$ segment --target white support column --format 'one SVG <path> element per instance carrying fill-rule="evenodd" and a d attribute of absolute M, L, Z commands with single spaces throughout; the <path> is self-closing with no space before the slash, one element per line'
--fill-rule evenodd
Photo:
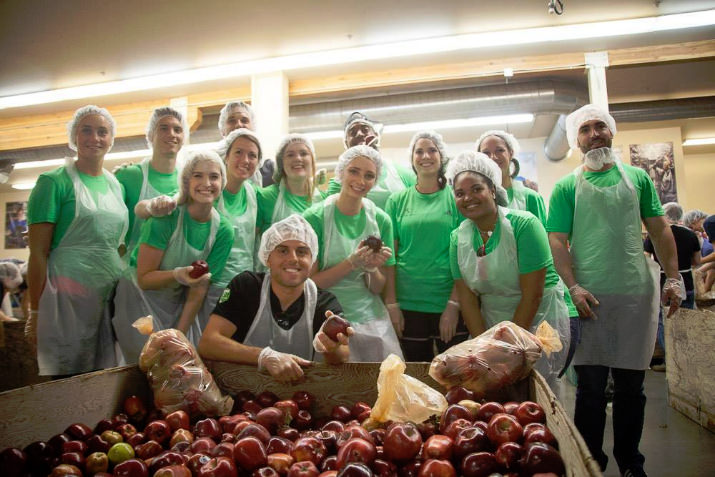
<path fill-rule="evenodd" d="M 169 106 L 180 112 L 187 121 L 189 121 L 188 116 L 188 97 L 184 96 L 185 97 L 171 98 L 170 101 Z M 190 123 L 188 129 L 184 132 L 185 136 L 184 143 L 186 145 L 191 144 L 190 137 Z"/>
<path fill-rule="evenodd" d="M 588 82 L 590 103 L 594 104 L 608 111 L 608 98 L 605 69 L 609 66 L 608 52 L 601 52 L 585 53 L 585 62 L 588 74 Z"/>
<path fill-rule="evenodd" d="M 256 119 L 256 132 L 261 142 L 265 157 L 273 157 L 280 142 L 289 130 L 289 86 L 287 76 L 280 71 L 251 76 L 251 103 Z"/>

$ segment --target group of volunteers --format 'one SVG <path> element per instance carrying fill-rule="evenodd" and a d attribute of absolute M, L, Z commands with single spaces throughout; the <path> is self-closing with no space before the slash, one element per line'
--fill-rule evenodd
<path fill-rule="evenodd" d="M 654 346 L 660 295 L 675 311 L 682 291 L 674 242 L 652 182 L 644 171 L 622 163 L 610 148 L 617 125 L 607 112 L 588 104 L 567 117 L 569 146 L 584 153 L 584 163 L 554 186 L 548 216 L 542 197 L 514 177 L 520 147 L 515 137 L 504 131 L 486 131 L 473 148 L 448 160 L 444 138 L 435 131 L 417 132 L 409 144 L 410 171 L 381 158 L 380 125 L 359 112 L 348 116 L 344 129 L 345 152 L 338 159 L 333 179 L 324 193 L 316 187 L 316 151 L 310 139 L 297 133 L 286 136 L 275 154 L 274 183 L 264 188 L 259 170 L 265 161 L 251 108 L 243 102 L 230 102 L 221 110 L 218 127 L 223 138 L 218 149 L 191 151 L 180 169 L 176 162 L 188 130 L 184 115 L 169 106 L 154 110 L 145 133 L 152 156 L 110 174 L 102 166 L 116 135 L 116 125 L 108 110 L 91 105 L 78 109 L 68 127 L 70 147 L 78 153 L 63 166 L 40 176 L 29 200 L 29 283 L 31 310 L 26 332 L 36 344 L 40 374 L 60 377 L 136 361 L 147 338 L 131 326 L 137 318 L 151 314 L 155 329 L 179 328 L 206 358 L 252 364 L 284 382 L 298 379 L 317 356 L 332 364 L 348 361 L 380 362 L 392 352 L 408 361 L 429 361 L 438 353 L 507 319 L 533 332 L 544 320 L 558 333 L 564 349 L 541 358 L 535 366 L 552 386 L 572 358 L 578 378 L 575 421 L 603 469 L 607 459 L 601 448 L 606 414 L 605 386 L 610 371 L 614 380 L 615 455 L 621 471 L 642 472 L 643 457 L 638 451 L 645 402 L 643 380 Z M 642 249 L 640 223 L 644 223 L 664 271 L 664 283 L 660 294 Z M 333 341 L 322 329 L 332 314 L 344 316 L 351 325 Z M 205 259 L 211 272 L 195 277 L 191 263 Z"/>

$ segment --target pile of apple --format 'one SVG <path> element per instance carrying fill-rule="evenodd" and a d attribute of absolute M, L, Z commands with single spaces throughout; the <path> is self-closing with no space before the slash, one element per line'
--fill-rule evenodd
<path fill-rule="evenodd" d="M 330 477 L 377 476 L 422 477 L 489 476 L 495 474 L 529 476 L 536 474 L 564 475 L 565 471 L 554 436 L 545 426 L 545 414 L 539 404 L 527 401 L 520 403 L 475 402 L 469 390 L 453 387 L 446 396 L 450 404 L 440 417 L 420 423 L 375 423 L 369 419 L 371 407 L 363 402 L 335 406 L 328 417 L 314 418 L 311 412 L 315 398 L 308 392 L 296 392 L 291 398 L 283 400 L 268 390 L 256 395 L 248 391 L 237 393 L 233 415 L 192 421 L 185 411 L 176 411 L 164 416 L 155 410 L 150 412 L 139 398 L 133 395 L 124 401 L 124 413 L 101 421 L 92 429 L 78 422 L 47 441 L 35 442 L 22 449 L 8 448 L 0 453 L 0 475 L 7 477 L 45 476 L 116 477 Z"/>

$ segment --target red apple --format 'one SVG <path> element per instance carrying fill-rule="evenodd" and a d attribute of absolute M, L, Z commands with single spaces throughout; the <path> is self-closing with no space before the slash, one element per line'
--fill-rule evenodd
<path fill-rule="evenodd" d="M 55 455 L 59 455 L 64 452 L 64 443 L 72 441 L 72 438 L 68 435 L 64 433 L 61 433 L 54 436 L 47 441 L 47 443 L 54 451 Z M 86 442 L 84 441 L 76 441 L 79 442 Z"/>
<path fill-rule="evenodd" d="M 502 467 L 508 471 L 513 472 L 518 471 L 519 467 L 519 461 L 523 453 L 523 449 L 521 445 L 515 442 L 507 442 L 500 444 L 495 453 L 495 459 Z"/>
<path fill-rule="evenodd" d="M 100 434 L 106 430 L 110 430 L 114 429 L 114 424 L 112 420 L 110 419 L 103 419 L 99 421 L 98 421 L 94 428 L 93 433 L 98 435 Z"/>
<path fill-rule="evenodd" d="M 141 424 L 144 420 L 147 415 L 148 411 L 146 406 L 142 400 L 138 397 L 135 394 L 126 398 L 123 403 L 123 409 L 125 413 L 129 416 L 130 420 L 136 423 Z"/>
<path fill-rule="evenodd" d="M 466 408 L 457 404 L 453 404 L 448 406 L 442 414 L 440 420 L 440 431 L 443 433 L 449 425 L 453 422 L 458 419 L 464 419 L 470 422 L 474 419 L 471 412 Z"/>
<path fill-rule="evenodd" d="M 153 475 L 160 469 L 164 467 L 179 465 L 183 465 L 188 460 L 183 455 L 177 452 L 171 450 L 162 452 L 153 458 L 151 460 L 149 466 L 150 473 Z"/>
<path fill-rule="evenodd" d="M 472 419 L 477 419 L 477 415 L 481 406 L 481 404 L 472 400 L 465 399 L 458 402 L 459 405 L 464 407 L 468 409 L 472 415 Z"/>
<path fill-rule="evenodd" d="M 422 460 L 413 460 L 404 465 L 400 466 L 399 471 L 399 477 L 417 477 L 422 464 Z"/>
<path fill-rule="evenodd" d="M 209 267 L 206 261 L 202 260 L 197 260 L 192 262 L 191 266 L 193 267 L 189 274 L 190 277 L 195 279 L 200 277 L 209 272 Z"/>
<path fill-rule="evenodd" d="M 292 465 L 295 461 L 292 456 L 287 453 L 281 453 L 269 453 L 267 456 L 267 465 L 274 469 L 281 475 L 286 475 Z"/>
<path fill-rule="evenodd" d="M 153 440 L 151 440 L 139 445 L 134 448 L 135 454 L 136 457 L 141 459 L 146 460 L 150 459 L 160 454 L 164 450 L 161 444 Z"/>
<path fill-rule="evenodd" d="M 267 445 L 267 444 L 270 439 L 271 435 L 269 431 L 263 426 L 257 423 L 250 423 L 242 429 L 240 433 L 237 436 L 237 441 L 245 437 L 252 436 L 257 438 L 261 441 L 263 445 Z"/>
<path fill-rule="evenodd" d="M 69 426 L 65 429 L 64 433 L 76 440 L 80 440 L 84 441 L 93 435 L 93 430 L 86 425 L 82 423 L 74 423 Z"/>
<path fill-rule="evenodd" d="M 356 462 L 353 462 L 346 465 L 343 469 L 338 472 L 337 476 L 342 477 L 373 477 L 373 473 L 370 469 L 370 467 L 364 464 Z"/>
<path fill-rule="evenodd" d="M 208 418 L 197 421 L 194 427 L 194 436 L 198 438 L 201 437 L 209 437 L 215 440 L 220 440 L 223 431 L 217 420 L 212 418 Z"/>
<path fill-rule="evenodd" d="M 235 463 L 233 457 L 219 456 L 211 459 L 202 466 L 197 473 L 193 473 L 195 477 L 237 477 L 238 471 Z"/>
<path fill-rule="evenodd" d="M 292 400 L 295 401 L 299 408 L 302 410 L 310 411 L 312 408 L 315 399 L 313 395 L 308 392 L 304 391 L 297 391 L 292 395 Z"/>
<path fill-rule="evenodd" d="M 35 441 L 24 448 L 23 451 L 27 458 L 27 466 L 33 475 L 46 475 L 50 473 L 53 466 L 53 460 L 55 460 L 55 451 L 47 442 L 41 441 Z"/>
<path fill-rule="evenodd" d="M 456 477 L 456 472 L 453 466 L 449 460 L 429 459 L 422 464 L 418 473 L 418 477 Z"/>
<path fill-rule="evenodd" d="M 489 439 L 494 445 L 496 447 L 505 442 L 518 442 L 522 437 L 523 429 L 515 417 L 509 414 L 503 413 L 493 415 L 488 424 L 487 435 Z"/>
<path fill-rule="evenodd" d="M 505 409 L 500 403 L 491 401 L 493 402 L 488 402 L 481 405 L 477 414 L 476 420 L 483 421 L 488 423 L 493 415 L 499 413 L 505 413 Z"/>
<path fill-rule="evenodd" d="M 269 407 L 273 406 L 276 402 L 280 400 L 278 396 L 274 393 L 270 391 L 266 390 L 259 393 L 256 397 L 256 401 L 262 408 Z"/>
<path fill-rule="evenodd" d="M 278 453 L 290 454 L 292 450 L 294 445 L 293 441 L 283 437 L 277 436 L 272 436 L 269 440 L 266 446 L 266 450 L 267 454 Z"/>
<path fill-rule="evenodd" d="M 377 428 L 369 431 L 369 434 L 374 444 L 382 446 L 384 442 L 384 438 L 386 434 L 386 429 L 382 428 Z"/>
<path fill-rule="evenodd" d="M 534 442 L 524 446 L 524 452 L 520 463 L 522 472 L 530 475 L 540 473 L 553 473 L 560 476 L 565 474 L 565 469 L 563 461 L 557 450 L 551 446 L 547 444 L 539 442 Z"/>
<path fill-rule="evenodd" d="M 547 444 L 556 448 L 558 448 L 558 444 L 556 438 L 548 428 L 544 427 L 542 428 L 532 428 L 528 433 L 524 432 L 524 445 L 534 442 L 541 442 Z"/>
<path fill-rule="evenodd" d="M 190 420 L 189 416 L 187 412 L 183 410 L 178 410 L 168 414 L 164 420 L 169 424 L 171 430 L 175 431 L 179 429 L 183 429 L 190 430 Z"/>
<path fill-rule="evenodd" d="M 328 430 L 324 430 L 317 433 L 314 437 L 320 441 L 324 445 L 326 449 L 328 454 L 332 454 L 337 452 L 337 432 Z"/>
<path fill-rule="evenodd" d="M 451 459 L 453 450 L 454 440 L 445 435 L 432 435 L 424 442 L 422 455 L 424 459 L 434 459 L 447 460 Z"/>
<path fill-rule="evenodd" d="M 487 452 L 477 452 L 466 455 L 461 462 L 461 472 L 464 477 L 485 477 L 497 472 L 499 469 L 499 465 L 496 461 L 494 454 Z"/>
<path fill-rule="evenodd" d="M 250 477 L 280 477 L 280 474 L 276 470 L 269 466 L 265 466 L 260 468 L 253 471 Z"/>
<path fill-rule="evenodd" d="M 342 432 L 345 428 L 345 424 L 338 420 L 332 420 L 330 421 L 329 421 L 321 427 L 321 430 L 332 430 L 338 433 Z"/>
<path fill-rule="evenodd" d="M 431 419 L 418 424 L 417 426 L 422 436 L 423 440 L 425 440 L 436 433 L 438 429 L 438 425 L 434 422 L 436 421 Z"/>
<path fill-rule="evenodd" d="M 239 466 L 245 470 L 251 471 L 264 466 L 267 464 L 267 456 L 263 442 L 256 437 L 252 436 L 246 436 L 248 437 L 239 438 L 234 445 L 234 459 Z"/>
<path fill-rule="evenodd" d="M 254 415 L 264 408 L 257 401 L 253 400 L 248 400 L 250 401 L 246 401 L 243 405 L 243 411 Z"/>
<path fill-rule="evenodd" d="M 107 430 L 102 433 L 100 437 L 111 445 L 113 445 L 119 442 L 123 442 L 124 440 L 121 434 L 115 431 Z"/>
<path fill-rule="evenodd" d="M 87 453 L 88 448 L 88 444 L 84 441 L 80 441 L 74 440 L 63 443 L 62 448 L 62 453 L 73 452 L 77 452 L 83 454 Z M 120 438 L 121 440 L 121 435 Z"/>
<path fill-rule="evenodd" d="M 25 471 L 27 464 L 27 455 L 21 450 L 17 448 L 5 448 L 0 454 L 0 474 L 9 477 L 22 477 L 25 475 Z"/>
<path fill-rule="evenodd" d="M 212 457 L 228 457 L 232 459 L 233 457 L 235 444 L 227 442 L 220 442 L 217 446 L 212 449 L 211 454 Z"/>
<path fill-rule="evenodd" d="M 295 401 L 290 399 L 286 400 L 277 401 L 273 406 L 281 410 L 286 418 L 286 423 L 288 423 L 297 416 L 299 409 Z"/>
<path fill-rule="evenodd" d="M 353 438 L 360 438 L 365 440 L 374 444 L 373 440 L 369 433 L 366 429 L 361 426 L 357 425 L 350 425 L 346 427 L 344 431 L 338 434 L 337 439 L 337 444 L 338 448 L 342 447 L 347 441 Z"/>
<path fill-rule="evenodd" d="M 137 432 L 127 437 L 129 438 L 125 441 L 129 444 L 133 447 L 134 447 L 143 443 L 147 441 L 145 434 L 142 432 Z"/>
<path fill-rule="evenodd" d="M 187 461 L 186 465 L 194 476 L 198 475 L 200 468 L 211 460 L 211 457 L 205 454 L 201 453 L 196 453 L 191 456 Z"/>
<path fill-rule="evenodd" d="M 342 317 L 337 315 L 332 315 L 328 318 L 327 318 L 322 327 L 323 332 L 334 342 L 338 342 L 338 334 L 341 333 L 347 336 L 347 329 L 350 325 L 349 321 Z"/>
<path fill-rule="evenodd" d="M 515 416 L 522 425 L 523 426 L 534 422 L 541 423 L 545 423 L 545 413 L 542 407 L 537 403 L 530 401 L 524 401 L 519 406 L 515 412 Z"/>
<path fill-rule="evenodd" d="M 291 452 L 291 456 L 295 459 L 296 462 L 307 461 L 313 462 L 317 467 L 327 454 L 327 449 L 321 441 L 314 437 L 306 437 L 304 438 L 300 438 L 295 441 L 293 449 Z"/>
<path fill-rule="evenodd" d="M 111 447 L 111 445 L 103 439 L 99 435 L 95 434 L 89 438 L 86 442 L 88 446 L 88 452 L 92 453 L 93 452 L 100 452 L 107 453 Z"/>
<path fill-rule="evenodd" d="M 489 439 L 482 429 L 477 427 L 468 427 L 460 431 L 454 440 L 453 453 L 455 459 L 459 460 L 470 453 L 485 451 L 489 449 Z"/>
<path fill-rule="evenodd" d="M 137 429 L 132 424 L 128 423 L 124 423 L 119 425 L 115 427 L 115 430 L 120 433 L 125 442 L 130 438 L 129 437 L 137 433 Z"/>
<path fill-rule="evenodd" d="M 298 430 L 305 430 L 311 427 L 313 422 L 313 418 L 309 411 L 302 409 L 300 409 L 296 417 L 292 420 L 291 424 Z"/>
<path fill-rule="evenodd" d="M 361 401 L 357 401 L 359 402 L 355 402 L 351 408 L 351 415 L 356 419 L 361 420 L 360 417 L 366 412 L 370 413 L 372 409 L 370 405 Z"/>
<path fill-rule="evenodd" d="M 320 473 L 318 477 L 337 477 L 337 471 L 335 470 L 325 470 Z"/>
<path fill-rule="evenodd" d="M 463 400 L 475 400 L 475 393 L 461 386 L 454 386 L 448 390 L 445 396 L 447 400 L 448 404 L 456 404 Z"/>
<path fill-rule="evenodd" d="M 209 455 L 212 449 L 216 446 L 216 442 L 212 439 L 207 437 L 195 439 L 190 446 L 190 451 L 193 453 L 200 453 L 204 454 Z"/>
<path fill-rule="evenodd" d="M 352 419 L 351 410 L 347 406 L 341 405 L 335 405 L 332 409 L 330 415 L 331 419 L 339 421 L 344 423 Z"/>
<path fill-rule="evenodd" d="M 180 428 L 175 431 L 172 435 L 169 442 L 169 447 L 173 447 L 175 445 L 180 442 L 186 442 L 190 444 L 195 440 L 194 435 L 190 431 L 186 429 Z"/>
<path fill-rule="evenodd" d="M 117 431 L 117 427 L 123 424 L 128 424 L 129 420 L 128 416 L 124 413 L 120 413 L 112 417 L 112 427 Z"/>
<path fill-rule="evenodd" d="M 286 425 L 291 421 L 292 417 L 286 418 L 286 414 L 279 408 L 270 406 L 262 409 L 256 413 L 256 422 L 264 426 L 271 434 L 275 433 L 278 427 Z"/>
<path fill-rule="evenodd" d="M 49 477 L 70 477 L 68 476 L 77 477 L 82 477 L 83 475 L 82 471 L 77 467 L 73 465 L 69 464 L 60 464 L 53 468 L 51 474 L 50 472 Z"/>
<path fill-rule="evenodd" d="M 85 470 L 85 464 L 86 460 L 84 454 L 77 452 L 65 452 L 60 457 L 60 462 L 63 464 L 73 465 L 81 470 Z"/>
<path fill-rule="evenodd" d="M 159 468 L 153 475 L 153 477 L 192 477 L 191 472 L 185 465 L 181 464 L 175 464 Z"/>
<path fill-rule="evenodd" d="M 416 426 L 411 423 L 399 423 L 393 425 L 388 429 L 384 438 L 383 446 L 386 456 L 391 460 L 397 462 L 405 462 L 414 458 L 419 451 L 423 443 L 421 435 Z"/>
<path fill-rule="evenodd" d="M 147 466 L 143 460 L 132 458 L 114 466 L 113 473 L 113 477 L 149 477 L 149 471 Z"/>
<path fill-rule="evenodd" d="M 469 421 L 461 418 L 454 421 L 444 430 L 443 434 L 455 440 L 460 431 L 464 429 L 472 427 L 476 427 Z"/>
<path fill-rule="evenodd" d="M 376 452 L 375 446 L 373 443 L 361 438 L 351 438 L 339 448 L 337 456 L 337 469 L 340 470 L 348 464 L 354 462 L 362 463 L 370 465 L 375 458 Z"/>
<path fill-rule="evenodd" d="M 375 459 L 372 464 L 371 468 L 375 477 L 396 477 L 397 473 L 397 466 L 394 462 L 390 462 L 382 459 Z"/>
<path fill-rule="evenodd" d="M 300 432 L 296 429 L 288 426 L 285 426 L 278 429 L 277 434 L 279 436 L 287 439 L 291 441 L 297 440 L 300 436 Z"/>
<path fill-rule="evenodd" d="M 310 461 L 305 461 L 303 462 L 297 462 L 292 465 L 289 470 L 287 474 L 288 477 L 316 477 L 319 475 L 319 471 L 314 463 Z"/>
<path fill-rule="evenodd" d="M 513 415 L 515 414 L 517 408 L 519 407 L 520 403 L 518 402 L 512 401 L 508 401 L 510 402 L 505 402 L 503 405 L 504 408 L 506 413 Z"/>

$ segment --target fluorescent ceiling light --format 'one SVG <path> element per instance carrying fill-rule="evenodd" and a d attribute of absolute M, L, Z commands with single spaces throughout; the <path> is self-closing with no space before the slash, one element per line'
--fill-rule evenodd
<path fill-rule="evenodd" d="M 34 180 L 33 182 L 26 182 L 16 183 L 11 186 L 13 189 L 22 190 L 29 190 L 34 188 L 35 184 Z"/>
<path fill-rule="evenodd" d="M 707 145 L 711 145 L 715 144 L 715 137 L 709 137 L 709 138 L 687 139 L 683 142 L 682 146 L 694 146 Z"/>
<path fill-rule="evenodd" d="M 532 44 L 641 34 L 715 25 L 715 9 L 696 12 L 632 19 L 514 30 L 457 35 L 445 37 L 416 39 L 375 45 L 305 53 L 173 72 L 137 78 L 31 93 L 0 98 L 0 109 L 4 109 L 76 99 L 89 98 L 189 84 L 202 83 L 209 80 L 244 77 L 267 72 L 296 70 L 320 66 L 335 65 L 448 52 L 527 44 Z"/>

